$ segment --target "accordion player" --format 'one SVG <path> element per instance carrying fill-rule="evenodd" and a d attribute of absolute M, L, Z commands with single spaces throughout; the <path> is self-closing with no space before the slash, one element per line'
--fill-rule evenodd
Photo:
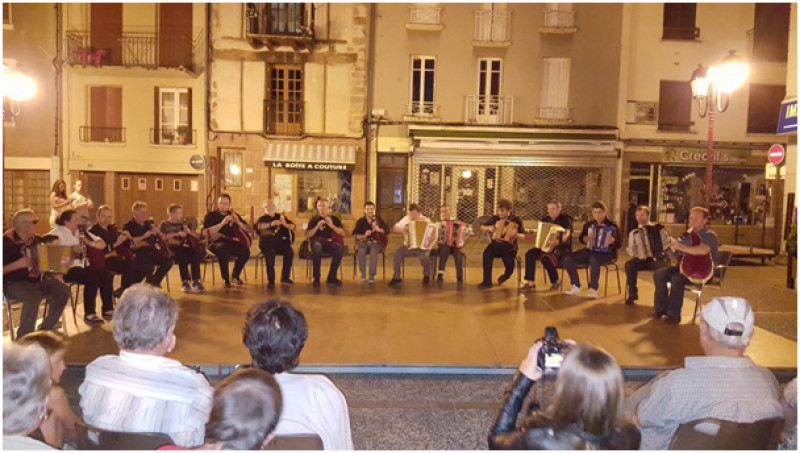
<path fill-rule="evenodd" d="M 587 248 L 594 252 L 606 253 L 610 252 L 612 248 L 612 244 L 611 240 L 614 235 L 614 227 L 610 225 L 597 224 L 589 225 L 588 232 Z"/>
<path fill-rule="evenodd" d="M 643 225 L 632 230 L 629 234 L 629 243 L 627 251 L 632 258 L 636 258 L 642 260 L 653 259 L 659 261 L 666 259 L 667 255 L 664 245 L 667 240 L 667 233 L 664 227 L 659 224 L 654 225 Z"/>

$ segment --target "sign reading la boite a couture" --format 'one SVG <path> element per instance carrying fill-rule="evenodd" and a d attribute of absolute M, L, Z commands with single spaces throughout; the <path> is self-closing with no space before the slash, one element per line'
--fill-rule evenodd
<path fill-rule="evenodd" d="M 780 113 L 778 123 L 777 132 L 778 134 L 787 133 L 797 133 L 797 99 L 781 102 Z"/>
<path fill-rule="evenodd" d="M 302 162 L 280 161 L 268 161 L 269 167 L 276 168 L 298 170 L 325 171 L 340 171 L 351 170 L 355 166 L 350 164 L 342 163 L 314 162 Z"/>

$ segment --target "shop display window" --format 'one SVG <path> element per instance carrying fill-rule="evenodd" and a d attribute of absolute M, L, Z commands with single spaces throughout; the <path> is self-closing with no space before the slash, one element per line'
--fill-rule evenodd
<path fill-rule="evenodd" d="M 316 199 L 328 199 L 332 211 L 344 214 L 350 214 L 352 206 L 352 171 L 301 171 L 297 173 L 298 206 L 297 213 L 312 213 L 315 209 Z"/>

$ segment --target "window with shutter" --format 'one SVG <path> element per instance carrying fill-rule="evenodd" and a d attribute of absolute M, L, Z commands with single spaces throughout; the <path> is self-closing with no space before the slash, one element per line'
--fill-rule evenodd
<path fill-rule="evenodd" d="M 692 123 L 690 119 L 691 113 L 691 105 L 692 99 L 690 82 L 686 81 L 667 81 L 661 80 L 660 85 L 658 131 L 688 131 Z"/>

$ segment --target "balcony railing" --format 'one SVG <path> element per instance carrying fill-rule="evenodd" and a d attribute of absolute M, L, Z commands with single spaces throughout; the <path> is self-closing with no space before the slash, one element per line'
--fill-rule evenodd
<path fill-rule="evenodd" d="M 700 34 L 700 29 L 696 27 L 663 27 L 663 32 L 662 39 L 689 40 L 694 40 L 699 38 Z"/>
<path fill-rule="evenodd" d="M 575 10 L 544 10 L 544 27 L 551 28 L 570 28 L 574 27 L 575 21 L 574 22 Z"/>
<path fill-rule="evenodd" d="M 431 119 L 438 118 L 439 106 L 432 102 L 418 102 L 407 105 L 406 116 L 415 118 L 424 119 Z"/>
<path fill-rule="evenodd" d="M 80 141 L 85 142 L 118 143 L 126 143 L 126 128 L 122 127 L 105 127 L 79 126 L 79 133 Z"/>
<path fill-rule="evenodd" d="M 196 144 L 196 129 L 190 129 L 180 126 L 176 128 L 163 127 L 161 128 L 150 128 L 150 143 L 153 144 L 172 145 L 183 146 Z"/>
<path fill-rule="evenodd" d="M 569 122 L 571 119 L 572 109 L 568 107 L 540 107 L 539 112 L 538 119 L 541 121 L 564 122 Z"/>
<path fill-rule="evenodd" d="M 170 67 L 181 67 L 194 70 L 197 63 L 196 58 L 200 56 L 199 41 L 195 42 L 191 37 L 181 33 L 157 32 L 91 33 L 93 32 L 72 30 L 66 32 L 66 54 L 68 63 L 75 65 L 143 67 L 147 68 Z"/>
<path fill-rule="evenodd" d="M 299 36 L 312 37 L 312 30 L 309 23 L 312 18 L 307 14 L 305 5 L 300 3 L 248 3 L 244 16 L 245 24 L 245 32 L 247 37 L 266 37 L 275 35 L 290 36 Z"/>
<path fill-rule="evenodd" d="M 475 17 L 474 45 L 502 46 L 510 45 L 511 37 L 511 11 L 476 10 Z"/>
<path fill-rule="evenodd" d="M 509 95 L 492 95 L 488 96 L 480 95 L 469 95 L 466 97 L 465 118 L 465 122 L 473 124 L 488 124 L 507 125 L 513 123 L 514 97 Z"/>
<path fill-rule="evenodd" d="M 264 100 L 264 131 L 269 134 L 294 135 L 299 135 L 303 133 L 304 129 L 304 101 L 279 100 Z"/>
<path fill-rule="evenodd" d="M 437 25 L 441 24 L 441 16 L 442 8 L 433 5 L 419 4 L 410 7 L 410 13 L 409 22 L 410 24 L 425 25 Z"/>

